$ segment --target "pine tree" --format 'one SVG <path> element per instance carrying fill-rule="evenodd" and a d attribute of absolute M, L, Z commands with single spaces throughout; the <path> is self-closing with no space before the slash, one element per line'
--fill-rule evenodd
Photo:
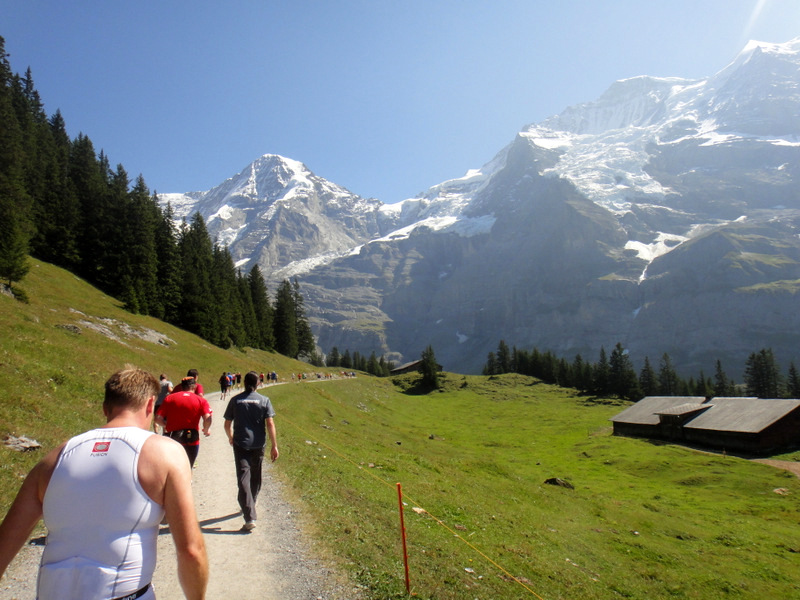
<path fill-rule="evenodd" d="M 15 93 L 14 80 L 5 50 L 5 40 L 0 36 L 0 125 L 0 196 L 0 266 L 0 279 L 10 284 L 22 280 L 29 270 L 27 257 L 31 232 L 29 220 L 30 212 L 30 200 L 25 188 L 23 146 L 23 135 L 14 106 L 14 97 Z"/>
<path fill-rule="evenodd" d="M 610 392 L 610 369 L 606 353 L 605 348 L 601 346 L 598 363 L 597 362 L 593 371 L 593 393 L 599 396 L 607 396 Z"/>
<path fill-rule="evenodd" d="M 296 333 L 298 348 L 298 356 L 309 356 L 316 351 L 316 346 L 311 328 L 305 312 L 305 304 L 304 299 L 300 291 L 300 286 L 298 281 L 295 277 L 292 289 L 295 314 Z"/>
<path fill-rule="evenodd" d="M 592 389 L 592 367 L 590 363 L 586 362 L 580 354 L 577 354 L 573 360 L 572 366 L 573 378 L 573 386 L 584 394 Z"/>
<path fill-rule="evenodd" d="M 259 334 L 258 325 L 253 304 L 251 292 L 248 277 L 244 276 L 240 269 L 238 270 L 236 279 L 239 299 L 241 306 L 241 318 L 245 339 L 242 345 L 258 348 Z"/>
<path fill-rule="evenodd" d="M 328 354 L 326 358 L 326 366 L 331 367 L 337 367 L 341 366 L 341 356 L 337 347 L 335 345 Z"/>
<path fill-rule="evenodd" d="M 122 201 L 119 211 L 123 217 L 125 226 L 119 233 L 114 252 L 116 257 L 118 282 L 114 287 L 122 292 L 120 297 L 126 304 L 126 308 L 132 312 L 156 316 L 163 313 L 159 300 L 157 277 L 158 273 L 158 257 L 156 236 L 159 223 L 160 212 L 141 174 L 133 188 Z M 120 165 L 118 172 L 124 172 Z"/>
<path fill-rule="evenodd" d="M 179 238 L 180 272 L 180 299 L 177 324 L 207 340 L 215 339 L 216 309 L 211 282 L 211 274 L 213 270 L 213 247 L 204 222 L 199 213 L 195 213 L 190 224 L 182 227 Z"/>
<path fill-rule="evenodd" d="M 727 397 L 733 395 L 733 382 L 730 381 L 723 369 L 721 361 L 717 360 L 715 364 L 715 372 L 713 388 L 713 395 L 717 397 Z"/>
<path fill-rule="evenodd" d="M 702 369 L 694 385 L 689 387 L 693 389 L 692 394 L 696 396 L 702 396 L 708 398 L 714 397 L 714 384 L 710 378 L 706 378 Z"/>
<path fill-rule="evenodd" d="M 485 365 L 483 370 L 483 374 L 489 376 L 499 374 L 499 369 L 497 360 L 494 352 L 489 352 L 487 356 L 487 361 Z"/>
<path fill-rule="evenodd" d="M 267 287 L 261 271 L 257 263 L 249 271 L 248 279 L 256 321 L 257 338 L 254 346 L 262 350 L 270 349 L 275 347 L 274 319 L 274 311 L 269 299 Z"/>
<path fill-rule="evenodd" d="M 107 202 L 107 176 L 98 160 L 91 142 L 88 137 L 81 135 L 72 143 L 69 164 L 70 184 L 79 203 L 79 213 L 81 220 L 78 227 L 77 245 L 79 257 L 78 274 L 91 283 L 98 283 L 102 263 L 108 253 L 106 232 L 110 229 L 113 222 Z"/>
<path fill-rule="evenodd" d="M 274 312 L 274 323 L 275 349 L 281 354 L 294 358 L 298 357 L 299 347 L 297 336 L 296 312 L 293 289 L 288 280 L 283 280 L 276 294 Z"/>
<path fill-rule="evenodd" d="M 498 345 L 497 354 L 497 372 L 501 374 L 504 373 L 509 373 L 513 371 L 512 365 L 511 354 L 509 348 L 504 340 L 501 340 Z"/>
<path fill-rule="evenodd" d="M 787 396 L 790 398 L 800 399 L 800 374 L 792 361 L 789 367 L 787 381 Z"/>
<path fill-rule="evenodd" d="M 71 145 L 62 114 L 58 110 L 49 121 L 46 127 L 42 126 L 42 165 L 44 181 L 42 191 L 34 198 L 33 215 L 35 231 L 31 244 L 31 253 L 41 259 L 73 271 L 77 269 L 79 261 L 78 240 L 78 232 L 81 219 L 78 200 L 71 182 L 69 173 Z"/>
<path fill-rule="evenodd" d="M 390 376 L 391 368 L 391 363 L 386 361 L 384 356 L 380 356 L 379 363 L 380 376 L 385 377 Z"/>
<path fill-rule="evenodd" d="M 681 394 L 681 383 L 679 378 L 672 365 L 671 360 L 668 354 L 664 353 L 661 361 L 658 378 L 659 386 L 659 394 L 665 396 L 676 396 Z"/>
<path fill-rule="evenodd" d="M 656 395 L 659 390 L 658 380 L 655 372 L 651 365 L 648 357 L 646 356 L 644 360 L 644 364 L 639 375 L 639 384 L 642 395 L 646 397 Z"/>
<path fill-rule="evenodd" d="M 178 245 L 178 234 L 171 205 L 168 203 L 166 207 L 160 209 L 155 230 L 155 247 L 157 258 L 157 269 L 156 273 L 157 289 L 157 300 L 154 304 L 155 312 L 150 313 L 156 317 L 171 323 L 179 323 L 179 308 L 181 300 L 180 276 L 181 270 L 181 260 Z M 154 204 L 158 205 L 157 195 L 153 195 Z"/>
<path fill-rule="evenodd" d="M 747 394 L 761 398 L 778 398 L 780 389 L 780 376 L 779 369 L 772 350 L 765 348 L 756 353 L 751 353 L 746 363 L 745 376 L 745 382 L 747 389 Z"/>
<path fill-rule="evenodd" d="M 609 389 L 611 393 L 621 398 L 628 400 L 640 399 L 641 395 L 636 374 L 627 352 L 622 346 L 621 343 L 617 343 L 611 355 L 609 365 Z"/>
<path fill-rule="evenodd" d="M 211 278 L 213 301 L 215 308 L 214 331 L 211 341 L 220 347 L 227 348 L 232 345 L 240 347 L 245 346 L 245 335 L 241 317 L 242 307 L 237 285 L 236 272 L 231 255 L 228 248 L 215 244 L 213 248 L 213 262 Z"/>
<path fill-rule="evenodd" d="M 439 369 L 433 348 L 429 345 L 422 353 L 421 358 L 420 371 L 422 375 L 422 384 L 435 390 L 439 388 Z"/>
<path fill-rule="evenodd" d="M 378 360 L 376 355 L 374 351 L 372 351 L 367 362 L 367 372 L 373 375 L 378 376 L 382 374 Z"/>

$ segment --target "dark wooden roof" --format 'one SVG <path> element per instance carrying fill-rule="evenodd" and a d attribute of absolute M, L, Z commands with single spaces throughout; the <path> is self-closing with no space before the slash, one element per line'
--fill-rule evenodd
<path fill-rule="evenodd" d="M 676 408 L 686 404 L 701 404 L 705 401 L 705 397 L 648 396 L 641 400 L 610 419 L 613 422 L 630 423 L 646 425 L 659 425 L 659 414 Z"/>
<path fill-rule="evenodd" d="M 750 433 L 756 433 L 762 431 L 791 412 L 800 407 L 800 399 L 765 399 L 743 398 L 714 398 L 708 403 L 712 405 L 710 409 L 692 419 L 684 425 L 685 428 L 718 431 L 724 431 Z"/>
<path fill-rule="evenodd" d="M 703 410 L 708 409 L 711 405 L 703 403 L 686 403 L 662 410 L 656 411 L 655 415 L 683 415 L 692 413 Z"/>

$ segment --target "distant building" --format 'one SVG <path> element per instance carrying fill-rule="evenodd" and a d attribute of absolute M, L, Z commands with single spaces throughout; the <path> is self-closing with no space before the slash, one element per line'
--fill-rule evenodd
<path fill-rule="evenodd" d="M 416 360 L 399 366 L 389 372 L 391 376 L 398 375 L 419 371 L 421 365 L 423 361 L 421 360 Z M 442 366 L 437 363 L 437 368 L 440 372 L 442 370 Z"/>
<path fill-rule="evenodd" d="M 800 447 L 800 399 L 772 399 L 716 397 L 709 400 L 703 397 L 665 397 L 651 396 L 643 399 L 610 419 L 613 425 L 615 435 L 663 440 L 746 454 L 766 454 L 780 452 Z"/>

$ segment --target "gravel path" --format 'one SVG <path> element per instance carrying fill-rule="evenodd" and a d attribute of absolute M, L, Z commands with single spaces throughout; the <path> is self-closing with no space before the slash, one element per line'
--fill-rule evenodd
<path fill-rule="evenodd" d="M 199 457 L 195 466 L 193 486 L 199 521 L 205 537 L 210 567 L 210 577 L 207 596 L 210 600 L 233 598 L 237 600 L 354 600 L 361 596 L 360 590 L 318 557 L 310 541 L 301 532 L 299 516 L 283 496 L 280 485 L 271 472 L 280 468 L 281 458 L 274 464 L 265 461 L 264 482 L 258 502 L 259 517 L 258 526 L 252 533 L 242 533 L 240 529 L 243 523 L 236 498 L 237 489 L 232 451 L 223 430 L 224 403 L 219 398 L 219 393 L 206 394 L 214 414 L 211 437 L 202 439 Z M 34 600 L 36 573 L 42 549 L 40 536 L 24 548 L 14 561 L 0 583 L 0 598 L 11 600 Z M 158 564 L 153 581 L 159 600 L 180 600 L 183 596 L 177 579 L 175 550 L 167 525 L 162 527 L 158 543 Z M 281 439 L 279 414 L 276 418 L 279 446 Z"/>

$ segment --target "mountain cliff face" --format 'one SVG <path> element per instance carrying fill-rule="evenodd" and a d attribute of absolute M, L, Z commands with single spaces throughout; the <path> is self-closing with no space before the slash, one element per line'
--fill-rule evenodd
<path fill-rule="evenodd" d="M 389 205 L 359 197 L 316 176 L 300 163 L 268 154 L 210 192 L 163 195 L 182 217 L 199 210 L 213 235 L 226 244 L 244 269 L 257 262 L 271 281 L 298 276 L 321 350 L 337 347 L 382 354 L 395 361 L 414 360 L 429 343 L 447 370 L 476 373 L 499 342 L 596 360 L 600 348 L 623 343 L 638 366 L 647 355 L 655 364 L 665 351 L 682 373 L 711 373 L 718 358 L 729 373 L 739 375 L 749 353 L 770 346 L 781 360 L 799 363 L 800 303 L 800 39 L 781 45 L 750 43 L 730 65 L 706 80 L 640 77 L 616 82 L 597 101 L 575 106 L 541 123 L 528 126 L 486 165 L 401 203 Z"/>

